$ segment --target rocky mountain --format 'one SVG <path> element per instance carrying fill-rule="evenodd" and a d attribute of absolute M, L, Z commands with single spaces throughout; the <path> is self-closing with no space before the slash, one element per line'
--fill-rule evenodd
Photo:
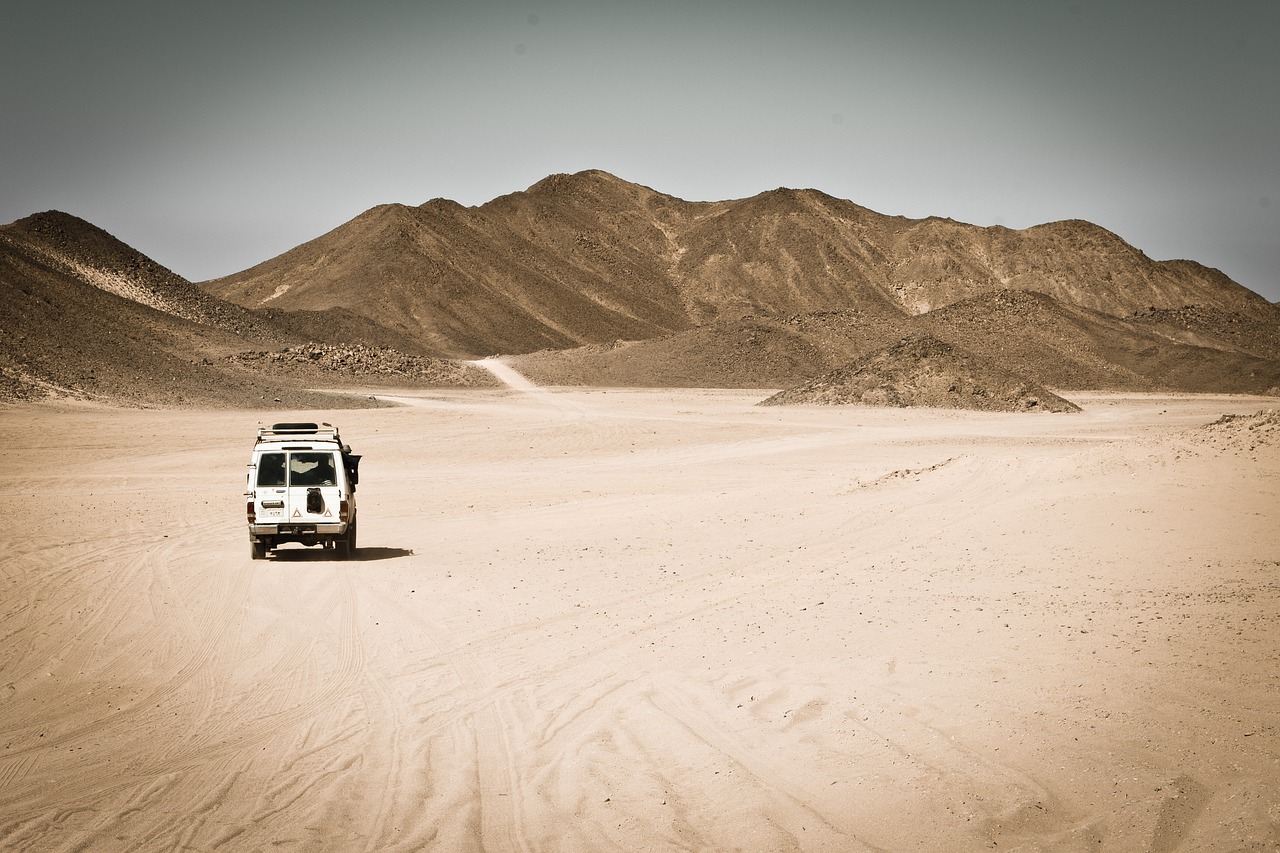
<path fill-rule="evenodd" d="M 583 214 L 570 195 L 535 188 L 528 193 L 499 199 L 478 210 L 441 199 L 413 208 L 393 204 L 372 209 L 330 233 L 242 273 L 202 284 L 211 293 L 253 308 L 309 309 L 342 308 L 371 318 L 441 354 L 469 356 L 573 345 L 590 341 L 652 337 L 691 326 L 660 262 L 654 259 L 653 234 L 640 235 L 621 211 L 628 206 L 609 198 L 599 199 Z"/>
<path fill-rule="evenodd" d="M 1146 310 L 1175 311 L 1189 305 L 1274 323 L 1276 307 L 1219 272 L 1189 261 L 1154 261 L 1107 230 L 1083 221 L 1056 222 L 1021 230 L 979 227 L 937 218 L 918 220 L 887 216 L 813 190 L 776 189 L 743 200 L 688 202 L 595 170 L 571 175 L 554 175 L 527 189 L 470 209 L 440 198 L 416 207 L 389 205 L 372 209 L 329 233 L 243 272 L 201 284 L 211 293 L 250 308 L 313 309 L 341 308 L 367 317 L 442 354 L 473 356 L 656 338 L 721 320 L 755 316 L 777 319 L 802 313 L 854 310 L 870 317 L 906 318 L 990 293 L 1016 289 L 1047 294 L 1060 303 L 1123 318 Z"/>
<path fill-rule="evenodd" d="M 469 386 L 486 379 L 447 360 L 502 352 L 534 380 L 547 384 L 792 388 L 908 337 L 925 335 L 1047 388 L 1232 392 L 1280 395 L 1280 309 L 1214 271 L 1188 261 L 1153 261 L 1109 232 L 1084 222 L 1053 223 L 1019 231 L 886 216 L 816 191 L 780 189 L 729 202 L 687 202 L 598 171 L 552 176 L 527 189 L 470 209 L 446 200 L 374 208 L 333 231 L 242 273 L 196 286 L 84 220 L 50 211 L 0 227 L 0 398 L 40 397 L 48 392 L 146 405 L 336 405 L 300 387 L 351 387 L 388 380 Z"/>

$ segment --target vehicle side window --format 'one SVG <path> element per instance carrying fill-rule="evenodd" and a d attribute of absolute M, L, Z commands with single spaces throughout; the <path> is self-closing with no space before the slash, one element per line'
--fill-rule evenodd
<path fill-rule="evenodd" d="M 333 453 L 315 453 L 295 452 L 290 455 L 289 466 L 290 486 L 311 486 L 336 485 L 337 481 Z"/>
<path fill-rule="evenodd" d="M 262 487 L 282 487 L 286 485 L 285 472 L 285 453 L 263 453 L 258 460 L 256 485 Z"/>

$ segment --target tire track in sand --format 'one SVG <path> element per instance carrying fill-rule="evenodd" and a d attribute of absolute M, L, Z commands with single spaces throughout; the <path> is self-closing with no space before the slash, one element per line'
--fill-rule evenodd
<path fill-rule="evenodd" d="M 467 698 L 464 704 L 440 710 L 430 727 L 433 732 L 447 732 L 460 725 L 467 725 L 475 770 L 475 797 L 471 806 L 477 810 L 481 846 L 486 850 L 527 851 L 531 849 L 525 832 L 524 803 L 528 794 L 526 782 L 521 775 L 512 740 L 522 737 L 524 730 L 511 698 L 511 691 L 494 683 L 480 659 L 467 648 L 459 648 L 445 640 L 443 633 L 431 620 L 389 595 L 375 592 L 375 596 L 383 606 L 396 610 L 419 631 L 432 650 L 415 661 L 401 662 L 400 671 L 419 671 L 422 664 L 447 666 Z"/>

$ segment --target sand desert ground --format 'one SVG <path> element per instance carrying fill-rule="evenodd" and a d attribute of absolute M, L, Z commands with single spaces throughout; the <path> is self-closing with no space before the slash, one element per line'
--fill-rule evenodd
<path fill-rule="evenodd" d="M 1186 851 L 1279 849 L 1280 839 L 1280 446 L 1240 422 L 1206 430 L 1223 413 L 1256 413 L 1274 398 L 1073 394 L 1083 413 L 1062 415 L 853 408 L 759 408 L 760 391 L 554 389 L 400 392 L 401 408 L 335 412 L 164 411 L 59 403 L 0 409 L 3 531 L 0 536 L 0 849 L 29 851 L 906 850 Z M 249 560 L 241 491 L 253 431 L 261 422 L 331 419 L 362 455 L 360 559 L 343 563 L 298 547 L 264 563 Z"/>

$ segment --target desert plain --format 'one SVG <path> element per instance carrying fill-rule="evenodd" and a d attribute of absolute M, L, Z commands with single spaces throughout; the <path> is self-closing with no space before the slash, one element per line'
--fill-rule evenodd
<path fill-rule="evenodd" d="M 869 850 L 1180 851 L 1280 850 L 1280 442 L 1271 397 L 1074 393 L 1080 414 L 1019 414 L 851 407 L 759 408 L 760 391 L 531 388 L 378 392 L 397 408 L 287 412 L 130 409 L 64 401 L 0 408 L 0 816 L 0 849 L 30 851 L 498 851 Z M 334 421 L 362 458 L 357 559 L 290 545 L 265 562 L 250 560 L 241 492 L 255 428 L 276 420 Z"/>

